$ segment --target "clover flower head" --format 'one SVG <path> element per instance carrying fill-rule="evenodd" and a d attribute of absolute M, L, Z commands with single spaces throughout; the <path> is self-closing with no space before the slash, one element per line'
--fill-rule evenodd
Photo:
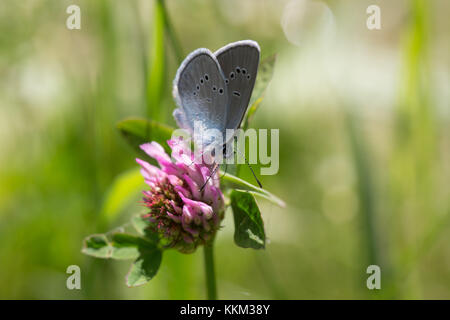
<path fill-rule="evenodd" d="M 217 172 L 211 176 L 213 166 L 196 163 L 187 143 L 182 138 L 166 141 L 172 150 L 172 158 L 165 152 L 163 147 L 156 142 L 147 143 L 140 146 L 143 151 L 158 162 L 160 169 L 141 159 L 135 159 L 141 167 L 141 173 L 150 189 L 143 191 L 143 203 L 150 211 L 143 216 L 149 219 L 151 229 L 159 235 L 167 247 L 175 248 L 181 252 L 186 253 L 193 252 L 198 246 L 206 243 L 212 239 L 219 228 L 224 212 L 224 198 L 219 186 L 219 177 Z"/>

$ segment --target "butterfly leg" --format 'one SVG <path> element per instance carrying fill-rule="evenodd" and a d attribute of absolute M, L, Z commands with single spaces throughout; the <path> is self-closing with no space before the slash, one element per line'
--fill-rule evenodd
<path fill-rule="evenodd" d="M 205 182 L 200 189 L 200 192 L 203 191 L 204 188 L 211 178 L 216 172 L 220 166 L 217 162 L 214 166 L 214 167 L 210 175 L 206 180 Z"/>

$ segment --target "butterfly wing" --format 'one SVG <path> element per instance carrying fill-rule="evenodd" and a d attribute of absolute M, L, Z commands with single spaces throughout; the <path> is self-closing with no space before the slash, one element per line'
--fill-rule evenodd
<path fill-rule="evenodd" d="M 223 73 L 215 56 L 207 49 L 198 49 L 189 54 L 179 68 L 174 80 L 173 95 L 179 108 L 175 110 L 173 114 L 179 126 L 193 134 L 195 125 L 198 125 L 197 129 L 201 136 L 193 136 L 194 142 L 198 147 L 205 148 L 214 142 L 214 137 L 202 134 L 209 129 L 215 129 L 223 133 L 225 130 L 228 106 L 228 93 Z"/>
<path fill-rule="evenodd" d="M 259 64 L 260 52 L 259 45 L 254 41 L 248 40 L 231 43 L 215 52 L 218 61 L 225 76 L 228 92 L 228 98 L 229 102 L 227 116 L 226 129 L 236 129 L 240 126 L 248 106 L 254 86 Z"/>

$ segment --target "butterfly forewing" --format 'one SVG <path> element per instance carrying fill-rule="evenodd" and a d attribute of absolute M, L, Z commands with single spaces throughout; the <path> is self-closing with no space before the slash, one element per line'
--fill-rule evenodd
<path fill-rule="evenodd" d="M 215 129 L 224 132 L 226 123 L 228 104 L 228 94 L 223 73 L 215 56 L 208 49 L 198 49 L 188 56 L 178 70 L 174 83 L 174 88 L 173 92 L 175 99 L 181 110 L 175 110 L 174 115 L 180 127 L 187 129 L 192 133 L 194 130 L 194 125 L 200 126 L 196 130 L 203 132 L 208 129 Z M 212 143 L 204 135 L 202 140 L 194 141 L 198 146 L 203 148 Z"/>
<path fill-rule="evenodd" d="M 260 51 L 258 44 L 250 40 L 245 40 L 232 43 L 220 49 L 215 53 L 225 77 L 225 82 L 228 89 L 228 103 L 229 101 L 226 125 L 226 129 L 237 129 L 240 125 L 247 109 L 255 82 L 259 63 Z"/>

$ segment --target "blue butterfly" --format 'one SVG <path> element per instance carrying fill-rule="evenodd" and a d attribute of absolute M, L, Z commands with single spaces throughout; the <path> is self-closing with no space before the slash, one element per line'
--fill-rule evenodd
<path fill-rule="evenodd" d="M 180 128 L 184 129 L 190 133 L 195 145 L 203 151 L 219 148 L 223 150 L 225 156 L 227 156 L 226 146 L 232 139 L 235 134 L 226 134 L 231 131 L 233 133 L 240 127 L 248 106 L 254 86 L 258 70 L 260 55 L 260 49 L 258 43 L 249 39 L 228 44 L 214 53 L 204 48 L 197 49 L 188 55 L 179 68 L 173 83 L 173 95 L 178 107 L 172 114 Z M 221 140 L 208 132 L 220 132 Z M 196 131 L 202 133 L 196 135 Z"/>

